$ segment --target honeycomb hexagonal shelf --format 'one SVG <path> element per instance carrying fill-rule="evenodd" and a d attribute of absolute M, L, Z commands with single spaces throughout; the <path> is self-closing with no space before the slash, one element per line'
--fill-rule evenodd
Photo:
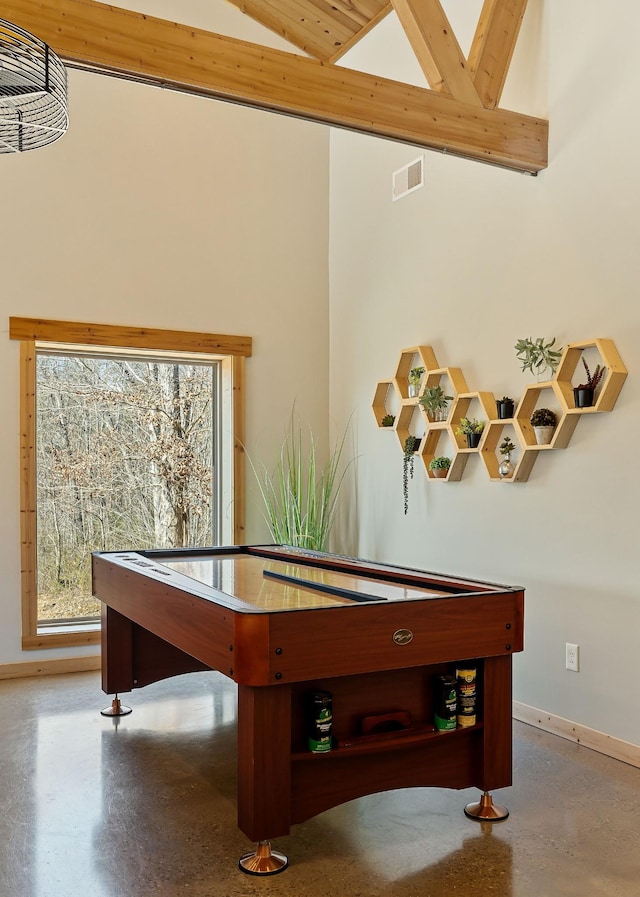
<path fill-rule="evenodd" d="M 607 338 L 598 339 L 569 344 L 565 348 L 552 380 L 527 385 L 511 420 L 498 419 L 494 395 L 487 391 L 471 392 L 460 368 L 440 367 L 431 346 L 420 345 L 402 350 L 393 380 L 380 380 L 376 387 L 372 407 L 378 426 L 383 429 L 382 421 L 386 414 L 395 414 L 393 429 L 403 449 L 408 435 L 422 437 L 419 452 L 428 480 L 437 480 L 428 466 L 430 461 L 441 453 L 442 441 L 447 439 L 453 454 L 448 474 L 441 482 L 453 482 L 461 479 L 470 454 L 480 454 L 491 480 L 503 482 L 526 482 L 540 453 L 567 447 L 582 414 L 612 411 L 628 373 L 612 340 Z M 410 395 L 409 374 L 414 367 L 424 367 L 420 389 L 447 383 L 454 395 L 445 421 L 434 421 L 420 404 L 418 395 Z M 576 407 L 572 382 L 581 359 L 588 357 L 592 366 L 599 364 L 606 369 L 591 407 Z M 545 445 L 538 444 L 530 420 L 533 411 L 541 405 L 546 392 L 558 418 L 551 442 Z M 517 457 L 512 477 L 501 477 L 499 473 L 498 445 L 505 428 L 510 428 L 515 436 Z M 468 447 L 463 436 L 455 432 L 461 420 L 471 415 L 487 421 L 479 445 L 473 449 Z"/>

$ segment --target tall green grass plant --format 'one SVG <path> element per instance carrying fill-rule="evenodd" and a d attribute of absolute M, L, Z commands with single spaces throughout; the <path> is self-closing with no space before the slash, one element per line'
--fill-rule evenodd
<path fill-rule="evenodd" d="M 270 470 L 264 465 L 257 467 L 249 460 L 258 484 L 264 505 L 264 515 L 274 542 L 307 549 L 322 551 L 327 549 L 329 536 L 336 514 L 338 500 L 347 470 L 353 461 L 343 462 L 348 427 L 331 452 L 324 466 L 320 466 L 316 442 L 311 429 L 303 426 L 294 409 L 274 468 Z"/>

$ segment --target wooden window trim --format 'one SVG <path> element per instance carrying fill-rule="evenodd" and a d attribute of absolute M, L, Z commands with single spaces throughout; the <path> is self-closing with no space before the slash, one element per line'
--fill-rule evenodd
<path fill-rule="evenodd" d="M 20 340 L 20 508 L 22 623 L 22 650 L 98 644 L 100 640 L 99 623 L 60 626 L 55 632 L 39 631 L 37 614 L 36 496 L 36 349 L 39 342 L 166 351 L 224 356 L 230 359 L 232 387 L 231 409 L 233 433 L 233 501 L 231 505 L 233 540 L 235 544 L 243 544 L 245 531 L 245 473 L 244 456 L 245 428 L 245 359 L 251 355 L 252 343 L 251 337 L 106 325 L 11 317 L 9 323 L 10 339 Z"/>
<path fill-rule="evenodd" d="M 147 328 L 143 328 L 15 317 L 9 317 L 9 334 L 11 339 L 68 343 L 113 347 L 203 353 L 247 357 L 252 354 L 252 337 Z"/>

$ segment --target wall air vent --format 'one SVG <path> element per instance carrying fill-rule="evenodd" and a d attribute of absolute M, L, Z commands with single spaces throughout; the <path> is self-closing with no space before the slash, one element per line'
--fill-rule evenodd
<path fill-rule="evenodd" d="M 394 172 L 392 178 L 392 200 L 395 201 L 422 187 L 424 183 L 423 174 L 423 165 L 424 157 L 421 156 Z"/>

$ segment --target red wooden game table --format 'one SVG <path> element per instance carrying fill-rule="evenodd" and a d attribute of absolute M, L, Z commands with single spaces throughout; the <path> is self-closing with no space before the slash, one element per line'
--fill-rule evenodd
<path fill-rule="evenodd" d="M 103 602 L 102 651 L 102 688 L 115 698 L 106 716 L 124 713 L 118 695 L 174 675 L 201 670 L 216 670 L 238 683 L 238 826 L 258 847 L 239 861 L 243 871 L 260 875 L 277 873 L 287 866 L 287 858 L 271 849 L 271 840 L 289 834 L 291 826 L 339 804 L 370 793 L 415 786 L 481 789 L 480 801 L 464 809 L 469 817 L 497 821 L 509 813 L 492 802 L 491 791 L 512 784 L 512 654 L 523 649 L 524 592 L 519 588 L 281 546 L 236 546 L 227 548 L 102 552 L 93 555 L 93 594 Z M 469 665 L 477 669 L 477 712 L 475 724 L 444 732 L 433 730 L 435 677 Z M 307 743 L 309 695 L 321 689 L 332 693 L 332 749 L 325 753 L 311 753 Z M 399 728 L 362 735 L 362 720 L 393 715 L 411 722 Z"/>

